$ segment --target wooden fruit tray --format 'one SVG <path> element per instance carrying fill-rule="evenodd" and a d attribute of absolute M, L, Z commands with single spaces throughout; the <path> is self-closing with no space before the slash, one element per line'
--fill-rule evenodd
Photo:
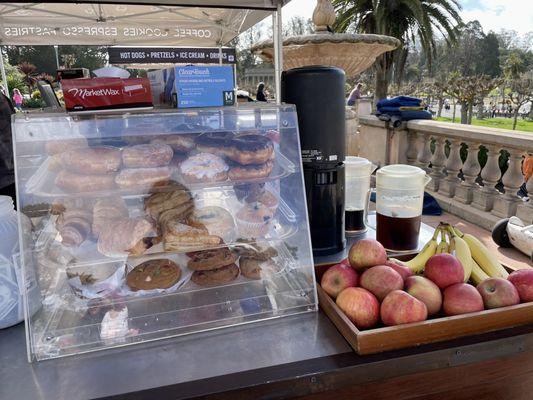
<path fill-rule="evenodd" d="M 456 316 L 435 318 L 421 322 L 389 327 L 384 326 L 366 330 L 359 330 L 343 313 L 321 287 L 319 283 L 323 274 L 331 264 L 315 265 L 319 305 L 355 351 L 361 355 L 377 353 L 442 341 L 533 323 L 533 302 Z"/>

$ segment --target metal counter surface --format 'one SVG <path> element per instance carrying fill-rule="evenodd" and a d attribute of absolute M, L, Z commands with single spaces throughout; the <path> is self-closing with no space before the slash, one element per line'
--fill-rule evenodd
<path fill-rule="evenodd" d="M 136 399 L 135 393 L 158 388 L 172 387 L 172 399 L 236 389 L 241 385 L 263 384 L 274 378 L 270 371 L 277 366 L 276 374 L 283 374 L 286 365 L 308 368 L 336 368 L 339 361 L 335 357 L 359 359 L 324 313 L 320 311 L 285 318 L 148 343 L 106 351 L 68 357 L 29 364 L 26 357 L 26 349 L 23 324 L 0 331 L 0 399 L 16 399 L 31 400 L 36 399 L 73 400 L 125 395 Z M 333 256 L 316 258 L 316 264 L 334 262 L 346 256 L 345 252 Z M 241 381 L 234 376 L 256 370 L 261 372 Z M 431 234 L 429 227 L 423 227 L 420 244 L 425 242 Z M 365 235 L 348 238 L 347 248 L 356 240 Z M 287 378 L 297 378 L 291 374 L 291 368 L 287 367 Z M 369 229 L 366 236 L 374 237 L 374 231 Z M 208 383 L 209 379 L 217 377 L 217 383 Z M 179 386 L 186 383 L 188 389 L 179 390 Z M 233 378 L 222 379 L 230 374 Z"/>
<path fill-rule="evenodd" d="M 345 340 L 322 312 L 299 315 L 266 322 L 242 326 L 111 350 L 33 363 L 27 363 L 23 324 L 0 331 L 0 399 L 17 399 L 30 400 L 37 399 L 72 400 L 105 397 L 224 375 L 328 356 L 352 351 Z"/>

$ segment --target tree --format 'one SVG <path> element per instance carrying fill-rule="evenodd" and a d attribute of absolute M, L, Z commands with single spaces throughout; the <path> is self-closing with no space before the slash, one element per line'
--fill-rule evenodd
<path fill-rule="evenodd" d="M 473 107 L 477 99 L 486 97 L 488 93 L 496 87 L 502 84 L 503 80 L 499 78 L 492 78 L 486 75 L 465 76 L 455 73 L 450 78 L 445 88 L 445 92 L 456 99 L 461 106 L 461 124 L 471 124 L 473 111 Z"/>
<path fill-rule="evenodd" d="M 314 25 L 311 19 L 306 19 L 300 16 L 293 16 L 288 22 L 284 24 L 282 29 L 284 37 L 295 36 L 299 36 L 312 33 L 314 29 Z"/>
<path fill-rule="evenodd" d="M 57 67 L 54 46 L 6 46 L 6 52 L 9 62 L 13 65 L 17 65 L 25 61 L 32 63 L 36 66 L 37 71 L 55 76 Z M 107 48 L 103 46 L 84 46 L 62 45 L 58 47 L 59 58 L 61 61 L 63 55 L 69 54 L 73 55 L 76 61 L 72 66 L 77 68 L 83 67 L 92 70 L 102 67 L 106 64 L 107 54 Z"/>
<path fill-rule="evenodd" d="M 424 90 L 431 99 L 436 99 L 438 102 L 437 117 L 441 117 L 445 99 L 447 94 L 446 92 L 446 88 L 448 84 L 447 80 L 444 78 L 437 81 L 429 82 L 424 85 Z"/>
<path fill-rule="evenodd" d="M 12 65 L 8 62 L 4 61 L 4 66 L 6 74 L 7 82 L 7 86 L 10 94 L 12 93 L 14 88 L 18 88 L 21 93 L 27 92 L 27 86 L 25 82 L 24 83 L 24 78 L 23 74 L 19 71 L 17 67 Z"/>
<path fill-rule="evenodd" d="M 493 32 L 489 32 L 480 42 L 479 55 L 479 59 L 477 64 L 476 73 L 490 76 L 494 78 L 501 75 L 499 44 L 497 36 Z"/>
<path fill-rule="evenodd" d="M 519 77 L 508 82 L 508 85 L 511 90 L 508 95 L 509 100 L 513 104 L 514 108 L 513 115 L 513 125 L 512 129 L 515 130 L 516 128 L 517 120 L 520 108 L 524 105 L 530 102 L 533 102 L 533 79 L 524 75 Z"/>
<path fill-rule="evenodd" d="M 17 67 L 19 71 L 23 76 L 23 80 L 25 83 L 27 87 L 30 94 L 31 94 L 33 86 L 35 82 L 37 69 L 36 66 L 28 62 L 22 62 Z"/>
<path fill-rule="evenodd" d="M 250 28 L 234 39 L 228 45 L 236 48 L 236 55 L 237 61 L 236 65 L 237 75 L 237 80 L 242 82 L 246 70 L 258 64 L 258 57 L 251 52 L 251 46 L 262 39 L 262 25 L 260 24 Z"/>
<path fill-rule="evenodd" d="M 517 80 L 522 73 L 526 72 L 525 62 L 519 53 L 514 51 L 509 54 L 506 60 L 504 66 L 504 71 L 505 77 L 509 80 Z"/>
<path fill-rule="evenodd" d="M 338 14 L 335 30 L 343 31 L 351 29 L 357 32 L 389 35 L 397 38 L 402 42 L 402 46 L 393 52 L 386 53 L 378 57 L 374 65 L 376 74 L 375 85 L 375 99 L 385 98 L 391 78 L 394 63 L 401 60 L 404 51 L 417 40 L 426 56 L 430 66 L 434 55 L 436 47 L 435 30 L 445 35 L 446 39 L 453 42 L 456 38 L 456 27 L 462 22 L 458 12 L 460 8 L 458 1 L 454 0 L 404 0 L 388 1 L 366 0 L 332 0 Z"/>

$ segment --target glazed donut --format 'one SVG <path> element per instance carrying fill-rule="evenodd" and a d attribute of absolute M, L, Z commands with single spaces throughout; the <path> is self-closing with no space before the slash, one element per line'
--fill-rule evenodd
<path fill-rule="evenodd" d="M 182 162 L 179 167 L 181 173 L 186 181 L 190 183 L 203 182 L 218 182 L 227 180 L 228 174 L 227 172 L 229 168 L 223 159 L 214 154 L 208 153 L 199 153 Z"/>
<path fill-rule="evenodd" d="M 195 143 L 194 136 L 189 134 L 179 134 L 175 134 L 163 135 L 159 137 L 152 139 L 150 143 L 155 144 L 165 144 L 170 146 L 175 152 L 182 153 L 187 153 L 195 147 Z"/>
<path fill-rule="evenodd" d="M 119 170 L 122 163 L 121 150 L 117 148 L 105 146 L 98 147 L 72 149 L 61 154 L 61 163 L 66 170 L 82 174 L 105 174 L 115 172 Z"/>
<path fill-rule="evenodd" d="M 69 192 L 88 192 L 113 189 L 115 186 L 115 174 L 103 174 L 99 175 L 91 174 L 79 174 L 73 173 L 68 170 L 61 170 L 57 175 L 55 179 L 55 185 L 62 190 Z"/>
<path fill-rule="evenodd" d="M 235 135 L 233 132 L 206 132 L 196 137 L 195 141 L 198 151 L 202 152 L 215 154 L 221 156 L 225 156 L 227 151 L 231 148 L 233 139 Z"/>
<path fill-rule="evenodd" d="M 172 159 L 173 155 L 173 150 L 168 144 L 153 143 L 151 144 L 142 144 L 124 148 L 122 152 L 122 161 L 124 166 L 129 168 L 142 167 L 159 167 L 168 165 Z"/>
<path fill-rule="evenodd" d="M 263 135 L 251 134 L 247 135 L 243 135 L 237 136 L 232 139 L 230 148 L 226 150 L 226 156 L 230 159 L 242 165 L 257 164 L 263 164 L 268 160 L 272 159 L 274 148 L 272 141 Z"/>
<path fill-rule="evenodd" d="M 170 167 L 163 167 L 141 168 L 130 168 L 122 169 L 115 179 L 116 184 L 122 189 L 131 189 L 142 190 L 140 189 L 148 190 L 155 187 L 166 186 L 169 182 L 171 175 Z"/>
<path fill-rule="evenodd" d="M 230 164 L 230 169 L 228 173 L 229 179 L 235 181 L 239 180 L 252 179 L 258 179 L 263 178 L 269 176 L 273 169 L 274 163 L 272 160 L 268 160 L 262 164 L 256 164 L 242 165 L 234 163 Z"/>
<path fill-rule="evenodd" d="M 66 151 L 78 148 L 84 148 L 88 147 L 87 140 L 83 137 L 77 137 L 73 138 L 58 139 L 48 140 L 45 144 L 45 149 L 46 153 L 50 155 L 54 155 L 62 153 Z"/>

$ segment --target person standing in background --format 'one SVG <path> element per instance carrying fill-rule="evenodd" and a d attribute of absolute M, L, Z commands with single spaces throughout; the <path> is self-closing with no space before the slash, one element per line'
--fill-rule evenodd
<path fill-rule="evenodd" d="M 267 97 L 265 91 L 265 84 L 262 82 L 260 82 L 257 87 L 256 97 L 256 101 L 267 102 Z"/>
<path fill-rule="evenodd" d="M 348 106 L 352 106 L 355 105 L 356 101 L 357 100 L 361 99 L 362 95 L 361 93 L 362 85 L 361 83 L 358 83 L 354 89 L 351 92 L 348 98 L 347 103 Z"/>
<path fill-rule="evenodd" d="M 14 173 L 13 151 L 11 125 L 11 116 L 16 113 L 13 105 L 2 89 L 0 96 L 0 195 L 6 195 L 12 197 L 15 202 L 16 195 Z"/>
<path fill-rule="evenodd" d="M 23 97 L 20 92 L 19 89 L 15 88 L 13 90 L 13 102 L 15 106 L 16 109 L 20 111 L 22 110 Z"/>
<path fill-rule="evenodd" d="M 517 194 L 524 199 L 529 199 L 529 201 L 532 201 L 526 187 L 528 180 L 532 179 L 533 173 L 533 155 L 525 155 L 522 165 L 522 172 L 524 177 L 524 181 L 519 190 Z"/>

